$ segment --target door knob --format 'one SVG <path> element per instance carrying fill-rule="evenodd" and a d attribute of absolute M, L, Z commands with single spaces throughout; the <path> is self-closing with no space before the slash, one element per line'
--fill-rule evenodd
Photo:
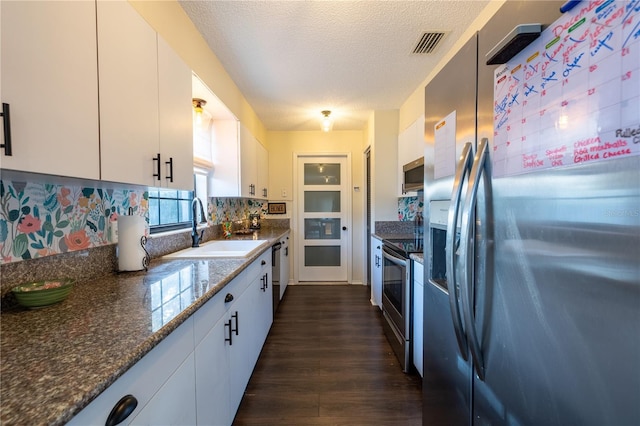
<path fill-rule="evenodd" d="M 342 228 L 343 232 L 345 230 L 347 230 L 347 228 L 348 227 L 344 226 Z"/>

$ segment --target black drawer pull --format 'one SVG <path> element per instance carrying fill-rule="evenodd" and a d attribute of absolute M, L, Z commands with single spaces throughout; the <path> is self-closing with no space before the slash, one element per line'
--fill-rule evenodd
<path fill-rule="evenodd" d="M 225 342 L 229 342 L 229 345 L 232 345 L 232 337 L 233 333 L 232 326 L 232 321 L 230 318 L 225 324 L 225 328 L 228 327 L 229 331 L 229 338 L 225 337 Z"/>
<path fill-rule="evenodd" d="M 106 421 L 105 426 L 114 426 L 119 424 L 125 420 L 134 411 L 137 406 L 138 402 L 136 398 L 130 394 L 121 398 L 116 404 L 111 411 Z"/>
<path fill-rule="evenodd" d="M 10 105 L 7 103 L 2 103 L 2 111 L 0 114 L 3 118 L 4 134 L 4 143 L 0 144 L 0 148 L 4 148 L 6 156 L 12 156 L 12 143 L 11 136 L 10 113 Z"/>
<path fill-rule="evenodd" d="M 171 182 L 173 182 L 173 159 L 171 156 L 168 162 L 165 162 L 165 164 L 169 166 L 169 175 L 165 177 Z"/>
<path fill-rule="evenodd" d="M 234 298 L 232 294 L 231 293 L 227 293 L 224 300 L 225 303 L 228 303 L 234 300 Z"/>
<path fill-rule="evenodd" d="M 153 174 L 153 177 L 157 177 L 157 180 L 160 181 L 161 179 L 161 156 L 159 152 L 157 155 L 158 156 L 151 159 L 155 162 L 157 160 L 156 173 Z"/>
<path fill-rule="evenodd" d="M 235 318 L 235 329 L 231 330 L 234 331 L 237 336 L 239 332 L 238 314 L 237 310 L 235 313 L 235 314 L 232 315 L 231 318 Z"/>

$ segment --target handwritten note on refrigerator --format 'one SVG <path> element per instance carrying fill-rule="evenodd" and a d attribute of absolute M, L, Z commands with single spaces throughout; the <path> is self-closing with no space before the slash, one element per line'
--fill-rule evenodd
<path fill-rule="evenodd" d="M 494 139 L 492 161 L 494 177 L 514 175 L 540 170 L 640 155 L 640 0 L 624 1 L 607 0 L 603 1 L 584 1 L 544 30 L 540 37 L 506 64 L 499 66 L 494 73 Z"/>

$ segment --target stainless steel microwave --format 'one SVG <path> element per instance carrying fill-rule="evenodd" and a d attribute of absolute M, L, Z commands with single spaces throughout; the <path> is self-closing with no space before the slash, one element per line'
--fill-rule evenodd
<path fill-rule="evenodd" d="M 416 191 L 423 190 L 424 182 L 424 156 L 403 166 L 403 179 L 402 190 L 404 194 L 411 191 Z"/>

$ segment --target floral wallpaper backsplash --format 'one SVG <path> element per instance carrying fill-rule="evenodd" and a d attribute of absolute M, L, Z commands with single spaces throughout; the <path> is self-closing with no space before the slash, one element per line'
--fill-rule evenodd
<path fill-rule="evenodd" d="M 267 202 L 253 199 L 229 198 L 220 198 L 214 197 L 209 199 L 208 206 L 209 216 L 213 224 L 221 224 L 225 222 L 249 219 L 249 214 L 260 214 L 263 218 L 267 213 Z"/>
<path fill-rule="evenodd" d="M 109 223 L 117 221 L 118 215 L 131 213 L 148 218 L 148 192 L 141 190 L 117 189 L 103 189 L 96 186 L 92 187 L 0 180 L 0 263 L 7 263 L 96 247 L 112 243 Z"/>
<path fill-rule="evenodd" d="M 415 217 L 418 212 L 423 213 L 423 197 L 402 197 L 398 199 L 398 221 L 413 221 Z"/>

